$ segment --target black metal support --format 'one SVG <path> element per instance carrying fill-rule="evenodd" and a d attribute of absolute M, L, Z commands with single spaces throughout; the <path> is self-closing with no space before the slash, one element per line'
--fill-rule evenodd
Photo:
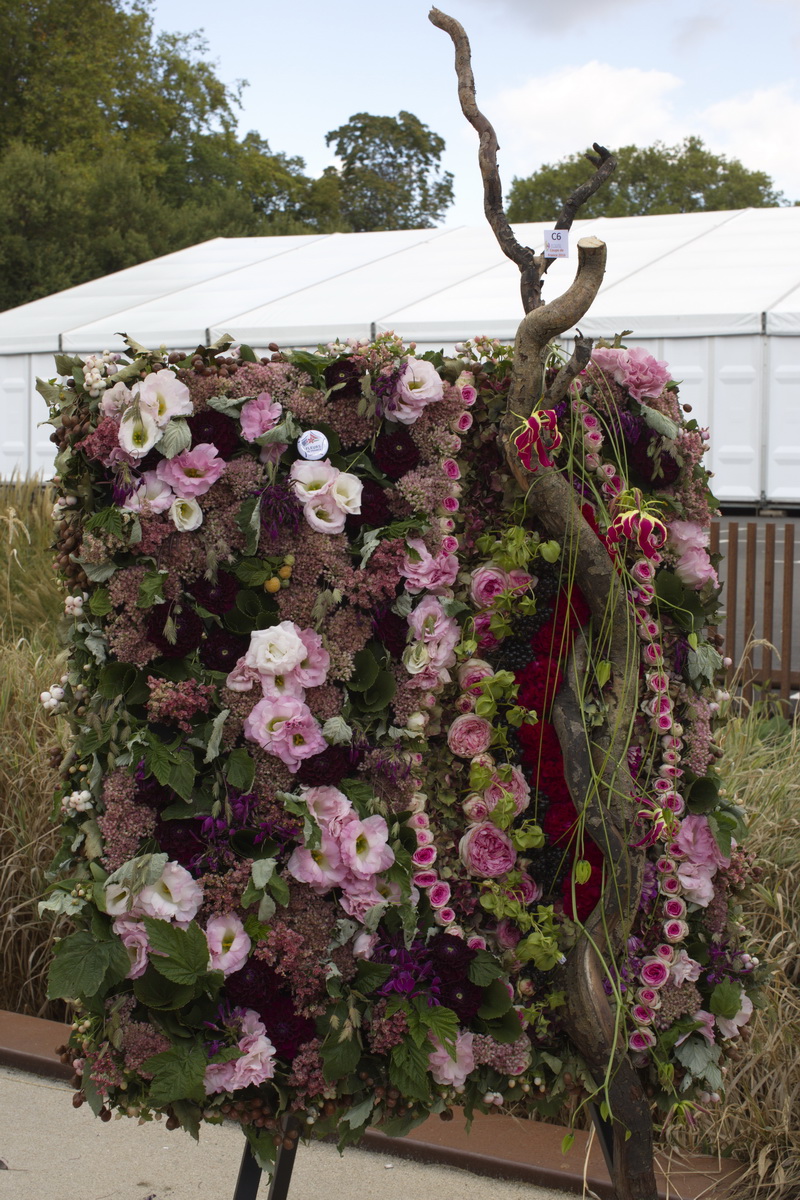
<path fill-rule="evenodd" d="M 599 1107 L 595 1102 L 589 1102 L 589 1108 L 593 1123 L 598 1137 L 610 1178 L 614 1181 L 614 1153 L 613 1149 L 614 1139 L 612 1123 L 601 1115 Z"/>
<path fill-rule="evenodd" d="M 287 1200 L 299 1141 L 300 1123 L 296 1117 L 288 1117 L 284 1124 L 283 1139 L 278 1148 L 269 1189 L 266 1200 Z M 242 1157 L 233 1200 L 256 1200 L 262 1177 L 262 1171 L 249 1143 L 246 1142 Z"/>

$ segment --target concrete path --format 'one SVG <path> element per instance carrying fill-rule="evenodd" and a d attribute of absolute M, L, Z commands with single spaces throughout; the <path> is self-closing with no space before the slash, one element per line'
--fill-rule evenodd
<path fill-rule="evenodd" d="M 76 1111 L 71 1106 L 69 1085 L 0 1067 L 0 1159 L 8 1170 L 0 1170 L 0 1200 L 232 1200 L 243 1146 L 242 1131 L 231 1125 L 202 1128 L 199 1146 L 183 1131 L 168 1132 L 160 1122 L 140 1125 L 128 1118 L 101 1124 L 85 1105 Z M 513 1181 L 499 1181 L 440 1166 L 417 1163 L 350 1148 L 342 1158 L 333 1146 L 316 1143 L 299 1148 L 289 1200 L 575 1200 L 564 1192 Z M 267 1182 L 262 1183 L 258 1200 L 266 1200 Z"/>

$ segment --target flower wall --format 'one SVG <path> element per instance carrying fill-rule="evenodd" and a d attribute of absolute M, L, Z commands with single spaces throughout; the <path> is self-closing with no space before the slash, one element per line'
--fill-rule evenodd
<path fill-rule="evenodd" d="M 41 698 L 50 711 L 67 713 L 74 735 L 57 800 L 65 835 L 46 909 L 72 914 L 76 930 L 57 946 L 49 994 L 78 1001 L 70 1047 L 78 1077 L 76 1102 L 197 1130 L 203 1120 L 239 1119 L 263 1162 L 273 1156 L 282 1116 L 298 1113 L 308 1134 L 354 1140 L 371 1124 L 397 1134 L 451 1105 L 553 1116 L 595 1088 L 560 1027 L 560 968 L 604 889 L 603 855 L 583 831 L 582 797 L 570 797 L 551 713 L 577 638 L 589 646 L 591 669 L 581 693 L 587 734 L 602 721 L 609 666 L 590 654 L 598 640 L 565 546 L 538 531 L 495 443 L 510 381 L 511 349 L 485 339 L 421 358 L 390 335 L 264 359 L 226 342 L 191 355 L 152 353 L 131 341 L 129 354 L 56 359 L 61 380 L 39 384 L 50 405 L 58 449 L 57 564 L 64 582 L 68 673 Z M 624 960 L 606 963 L 605 985 L 631 1052 L 663 1112 L 713 1102 L 722 1092 L 725 1054 L 751 1013 L 758 965 L 742 948 L 736 898 L 752 877 L 741 814 L 718 787 L 713 726 L 722 697 L 713 679 L 722 661 L 705 628 L 717 609 L 717 574 L 707 549 L 711 498 L 702 459 L 705 433 L 685 417 L 667 367 L 638 350 L 602 345 L 563 403 L 521 422 L 514 443 L 530 474 L 555 469 L 570 475 L 584 516 L 613 559 L 628 598 L 631 672 L 640 700 L 626 743 L 634 786 L 631 852 L 647 854 L 644 889 Z"/>

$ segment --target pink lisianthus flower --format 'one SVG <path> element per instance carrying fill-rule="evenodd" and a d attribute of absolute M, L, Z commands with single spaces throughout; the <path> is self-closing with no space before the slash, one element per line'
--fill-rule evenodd
<path fill-rule="evenodd" d="M 309 787 L 303 791 L 303 798 L 310 812 L 322 829 L 331 828 L 335 835 L 340 828 L 343 821 L 349 818 L 353 811 L 351 802 L 338 788 L 328 785 Z"/>
<path fill-rule="evenodd" d="M 710 531 L 698 522 L 681 520 L 674 520 L 668 526 L 668 541 L 669 547 L 678 557 L 690 549 L 703 550 L 708 547 L 710 538 Z"/>
<path fill-rule="evenodd" d="M 431 554 L 421 537 L 406 541 L 407 551 L 401 570 L 407 581 L 406 590 L 412 594 L 424 591 L 435 594 L 441 594 L 450 588 L 455 581 L 458 573 L 458 560 L 455 555 L 438 552 L 435 556 Z"/>
<path fill-rule="evenodd" d="M 346 513 L 338 504 L 336 500 L 330 493 L 326 493 L 315 496 L 305 504 L 303 510 L 307 523 L 313 530 L 331 535 L 340 534 L 344 529 L 346 521 Z"/>
<path fill-rule="evenodd" d="M 143 459 L 163 436 L 163 430 L 157 424 L 152 414 L 134 402 L 124 410 L 120 418 L 119 435 L 119 446 L 130 458 L 126 461 Z"/>
<path fill-rule="evenodd" d="M 206 939 L 209 947 L 212 970 L 221 970 L 226 976 L 240 970 L 246 963 L 251 946 L 251 941 L 240 919 L 233 913 L 211 917 L 206 927 Z"/>
<path fill-rule="evenodd" d="M 708 906 L 715 894 L 712 880 L 717 868 L 711 864 L 702 864 L 688 862 L 679 864 L 678 877 L 687 900 L 704 908 Z"/>
<path fill-rule="evenodd" d="M 146 514 L 159 514 L 169 510 L 176 497 L 169 485 L 159 479 L 156 472 L 148 471 L 143 474 L 137 488 L 124 502 L 121 507 L 125 510 L 139 512 Z"/>
<path fill-rule="evenodd" d="M 385 903 L 385 897 L 377 890 L 375 877 L 362 878 L 348 875 L 345 879 L 342 886 L 342 894 L 339 900 L 340 905 L 351 918 L 363 924 L 369 911 L 376 905 Z"/>
<path fill-rule="evenodd" d="M 176 496 L 182 499 L 194 499 L 205 494 L 221 476 L 225 470 L 226 464 L 220 457 L 216 446 L 210 443 L 200 443 L 191 449 L 186 450 L 172 459 L 161 459 L 156 468 L 157 477 L 171 487 Z"/>
<path fill-rule="evenodd" d="M 702 966 L 689 955 L 685 949 L 681 949 L 678 953 L 670 968 L 670 980 L 676 987 L 681 985 L 685 982 L 694 982 L 700 977 Z"/>
<path fill-rule="evenodd" d="M 242 435 L 248 442 L 253 442 L 259 437 L 276 427 L 280 420 L 283 410 L 281 404 L 274 402 L 269 394 L 265 392 L 255 398 L 247 401 L 243 406 L 241 412 L 241 425 Z"/>
<path fill-rule="evenodd" d="M 247 666 L 244 655 L 237 662 L 227 676 L 225 686 L 230 690 L 237 692 L 242 692 L 251 690 L 254 684 L 262 680 L 262 676 L 254 668 Z"/>
<path fill-rule="evenodd" d="M 448 1051 L 436 1038 L 432 1039 L 434 1049 L 429 1053 L 428 1065 L 431 1074 L 436 1083 L 462 1091 L 468 1077 L 475 1068 L 475 1061 L 473 1049 L 473 1034 L 466 1031 L 460 1031 L 456 1038 L 454 1049 L 455 1060 Z"/>
<path fill-rule="evenodd" d="M 172 417 L 190 416 L 194 410 L 188 387 L 168 369 L 149 373 L 140 383 L 134 385 L 133 392 L 137 397 L 141 408 L 151 414 L 159 428 L 163 429 Z"/>
<path fill-rule="evenodd" d="M 748 1023 L 753 1011 L 753 1002 L 741 988 L 740 1008 L 733 1018 L 716 1017 L 716 1024 L 723 1038 L 728 1039 L 738 1037 L 743 1026 Z"/>
<path fill-rule="evenodd" d="M 425 359 L 408 359 L 399 379 L 396 392 L 397 406 L 389 416 L 393 420 L 408 425 L 415 423 L 419 418 L 423 410 L 428 404 L 441 400 L 443 396 L 443 384 L 434 366 Z"/>
<path fill-rule="evenodd" d="M 355 938 L 353 942 L 353 955 L 355 959 L 367 960 L 371 959 L 373 952 L 379 940 L 378 934 L 362 930 Z"/>
<path fill-rule="evenodd" d="M 327 830 L 323 830 L 320 845 L 317 849 L 311 850 L 304 846 L 296 847 L 287 863 L 287 871 L 299 882 L 306 883 L 319 895 L 326 894 L 333 886 L 340 886 L 348 874 L 348 869 L 342 860 L 339 845 Z"/>
<path fill-rule="evenodd" d="M 460 757 L 471 758 L 487 750 L 492 743 L 493 731 L 491 724 L 486 719 L 470 714 L 460 714 L 451 724 L 447 736 L 447 743 L 452 753 Z"/>
<path fill-rule="evenodd" d="M 325 682 L 330 665 L 330 655 L 324 647 L 322 637 L 311 628 L 299 631 L 299 638 L 306 650 L 306 655 L 296 666 L 293 671 L 295 677 L 302 687 L 309 688 L 320 686 Z"/>
<path fill-rule="evenodd" d="M 244 1014 L 241 1023 L 242 1035 L 237 1043 L 243 1057 L 220 1064 L 210 1063 L 205 1070 L 204 1083 L 206 1094 L 210 1095 L 219 1092 L 231 1092 L 252 1085 L 256 1086 L 274 1076 L 275 1047 L 266 1036 L 266 1030 L 257 1013 L 249 1009 Z"/>
<path fill-rule="evenodd" d="M 485 878 L 495 878 L 506 874 L 514 867 L 516 860 L 516 852 L 509 836 L 489 821 L 472 826 L 464 835 L 459 844 L 459 854 L 462 862 L 471 874 Z"/>
<path fill-rule="evenodd" d="M 149 942 L 145 926 L 130 915 L 126 914 L 115 917 L 112 929 L 120 938 L 131 960 L 131 964 L 127 978 L 134 979 L 140 978 L 145 972 L 149 963 Z"/>
<path fill-rule="evenodd" d="M 324 751 L 327 745 L 318 724 L 304 702 L 296 698 L 288 697 L 281 700 L 264 698 L 253 709 L 244 722 L 245 737 L 259 744 L 263 749 L 281 759 L 292 773 L 296 773 L 302 761 Z"/>
<path fill-rule="evenodd" d="M 139 893 L 130 912 L 178 923 L 188 923 L 194 918 L 202 902 L 204 891 L 187 870 L 177 862 L 171 861 L 166 864 L 160 877 L 154 884 L 146 886 Z"/>
<path fill-rule="evenodd" d="M 133 399 L 133 394 L 121 380 L 112 387 L 105 390 L 99 404 L 99 410 L 102 415 L 114 419 L 119 419 L 123 411 L 129 406 Z"/>
<path fill-rule="evenodd" d="M 395 859 L 394 851 L 388 844 L 388 828 L 386 820 L 377 814 L 362 820 L 355 816 L 343 824 L 339 838 L 339 848 L 343 862 L 352 874 L 360 878 L 369 878 L 391 866 Z"/>
<path fill-rule="evenodd" d="M 321 461 L 314 461 L 298 460 L 292 466 L 289 473 L 289 478 L 295 489 L 298 498 L 303 505 L 322 495 L 329 493 L 339 473 L 338 469 L 331 465 L 328 459 Z"/>

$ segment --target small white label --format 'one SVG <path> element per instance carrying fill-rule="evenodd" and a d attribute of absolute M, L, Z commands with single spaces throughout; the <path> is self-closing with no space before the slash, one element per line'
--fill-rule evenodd
<path fill-rule="evenodd" d="M 327 437 L 321 432 L 316 430 L 308 430 L 298 437 L 297 447 L 300 456 L 307 460 L 318 460 L 324 458 L 328 451 L 329 445 Z"/>
<path fill-rule="evenodd" d="M 544 249 L 545 257 L 554 258 L 567 258 L 569 255 L 569 234 L 567 230 L 552 229 L 544 231 Z"/>

